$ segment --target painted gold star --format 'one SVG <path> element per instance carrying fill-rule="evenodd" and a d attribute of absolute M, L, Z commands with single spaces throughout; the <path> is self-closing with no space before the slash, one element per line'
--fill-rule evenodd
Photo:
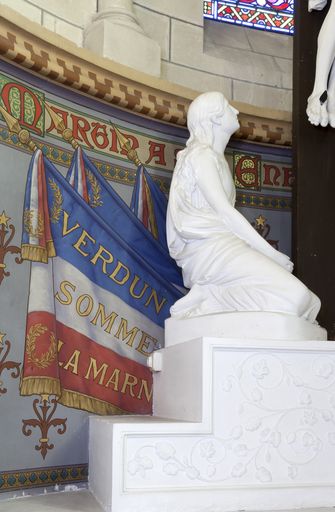
<path fill-rule="evenodd" d="M 0 331 L 0 346 L 3 345 L 3 341 L 6 335 L 6 333 L 1 333 Z"/>
<path fill-rule="evenodd" d="M 256 221 L 256 225 L 259 226 L 263 226 L 261 227 L 265 226 L 265 223 L 267 219 L 262 215 L 261 215 L 255 219 Z"/>
<path fill-rule="evenodd" d="M 3 210 L 2 214 L 0 216 L 0 225 L 5 225 L 3 226 L 7 227 L 8 222 L 10 219 L 11 218 L 7 216 L 4 210 Z"/>

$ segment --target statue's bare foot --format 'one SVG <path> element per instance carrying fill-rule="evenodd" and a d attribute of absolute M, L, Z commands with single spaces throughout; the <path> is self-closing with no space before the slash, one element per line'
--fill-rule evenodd
<path fill-rule="evenodd" d="M 328 112 L 328 120 L 331 127 L 335 128 L 335 91 L 332 90 L 332 92 L 328 94 L 327 108 Z"/>
<path fill-rule="evenodd" d="M 327 91 L 320 93 L 314 93 L 308 98 L 308 102 L 306 111 L 308 116 L 308 119 L 310 123 L 316 126 L 320 125 L 324 127 L 328 125 L 328 113 L 327 109 L 328 99 L 328 95 Z"/>

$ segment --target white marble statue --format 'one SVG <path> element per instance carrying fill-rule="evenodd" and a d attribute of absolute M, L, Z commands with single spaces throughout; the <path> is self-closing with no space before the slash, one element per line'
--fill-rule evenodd
<path fill-rule="evenodd" d="M 311 124 L 325 127 L 329 124 L 335 128 L 335 68 L 334 64 L 335 54 L 335 2 L 332 1 L 319 33 L 314 86 L 310 97 L 308 98 L 307 111 L 308 118 Z M 309 11 L 316 10 L 322 10 L 327 3 L 327 0 L 309 0 L 308 6 Z"/>
<path fill-rule="evenodd" d="M 173 317 L 182 318 L 224 312 L 279 312 L 298 316 L 314 322 L 320 308 L 320 301 L 307 287 L 291 274 L 294 265 L 286 255 L 274 249 L 266 240 L 262 238 L 243 216 L 234 208 L 236 192 L 234 182 L 223 152 L 232 134 L 239 128 L 238 113 L 219 92 L 210 92 L 198 96 L 190 106 L 188 114 L 188 125 L 190 136 L 185 149 L 179 152 L 170 190 L 167 217 L 167 236 L 170 253 L 182 269 L 185 286 L 191 289 L 189 293 L 175 303 L 170 312 Z"/>

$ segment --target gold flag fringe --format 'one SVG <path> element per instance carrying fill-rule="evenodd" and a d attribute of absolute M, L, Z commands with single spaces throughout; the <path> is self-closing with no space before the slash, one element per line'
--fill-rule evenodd
<path fill-rule="evenodd" d="M 23 377 L 20 387 L 20 395 L 25 396 L 29 396 L 37 394 L 40 395 L 56 395 L 58 398 L 62 393 L 59 379 L 47 377 Z"/>
<path fill-rule="evenodd" d="M 101 415 L 129 415 L 130 413 L 114 405 L 99 399 L 95 398 L 76 392 L 60 388 L 62 387 L 59 380 L 54 378 L 46 377 L 23 377 L 20 387 L 20 396 L 43 395 L 57 395 L 58 403 L 68 407 L 82 410 Z"/>
<path fill-rule="evenodd" d="M 39 246 L 35 246 L 27 244 L 22 244 L 21 249 L 21 255 L 22 259 L 36 262 L 47 263 L 49 258 L 55 257 L 56 253 L 53 241 L 48 241 L 46 247 L 46 248 Z"/>
<path fill-rule="evenodd" d="M 121 409 L 120 408 L 102 400 L 98 399 L 76 392 L 64 389 L 62 389 L 61 397 L 58 400 L 59 403 L 65 406 L 72 408 L 84 410 L 97 414 L 102 415 L 125 415 L 130 413 Z"/>

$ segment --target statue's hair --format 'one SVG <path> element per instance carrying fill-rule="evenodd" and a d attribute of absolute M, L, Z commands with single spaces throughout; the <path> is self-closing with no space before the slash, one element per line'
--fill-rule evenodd
<path fill-rule="evenodd" d="M 207 145 L 212 146 L 214 141 L 213 124 L 218 116 L 222 116 L 228 104 L 228 103 L 222 93 L 218 92 L 209 92 L 200 95 L 192 102 L 189 108 L 187 118 L 187 123 L 190 135 L 186 145 L 188 146 L 196 142 Z"/>
<path fill-rule="evenodd" d="M 190 133 L 190 137 L 186 143 L 186 148 L 178 152 L 176 165 L 174 171 L 174 175 L 179 175 L 182 171 L 185 159 L 190 150 L 200 144 L 212 147 L 214 142 L 214 136 L 213 123 L 215 123 L 216 118 L 223 115 L 225 110 L 228 105 L 228 102 L 221 92 L 208 92 L 200 95 L 191 103 L 188 111 L 187 122 L 188 128 Z"/>

